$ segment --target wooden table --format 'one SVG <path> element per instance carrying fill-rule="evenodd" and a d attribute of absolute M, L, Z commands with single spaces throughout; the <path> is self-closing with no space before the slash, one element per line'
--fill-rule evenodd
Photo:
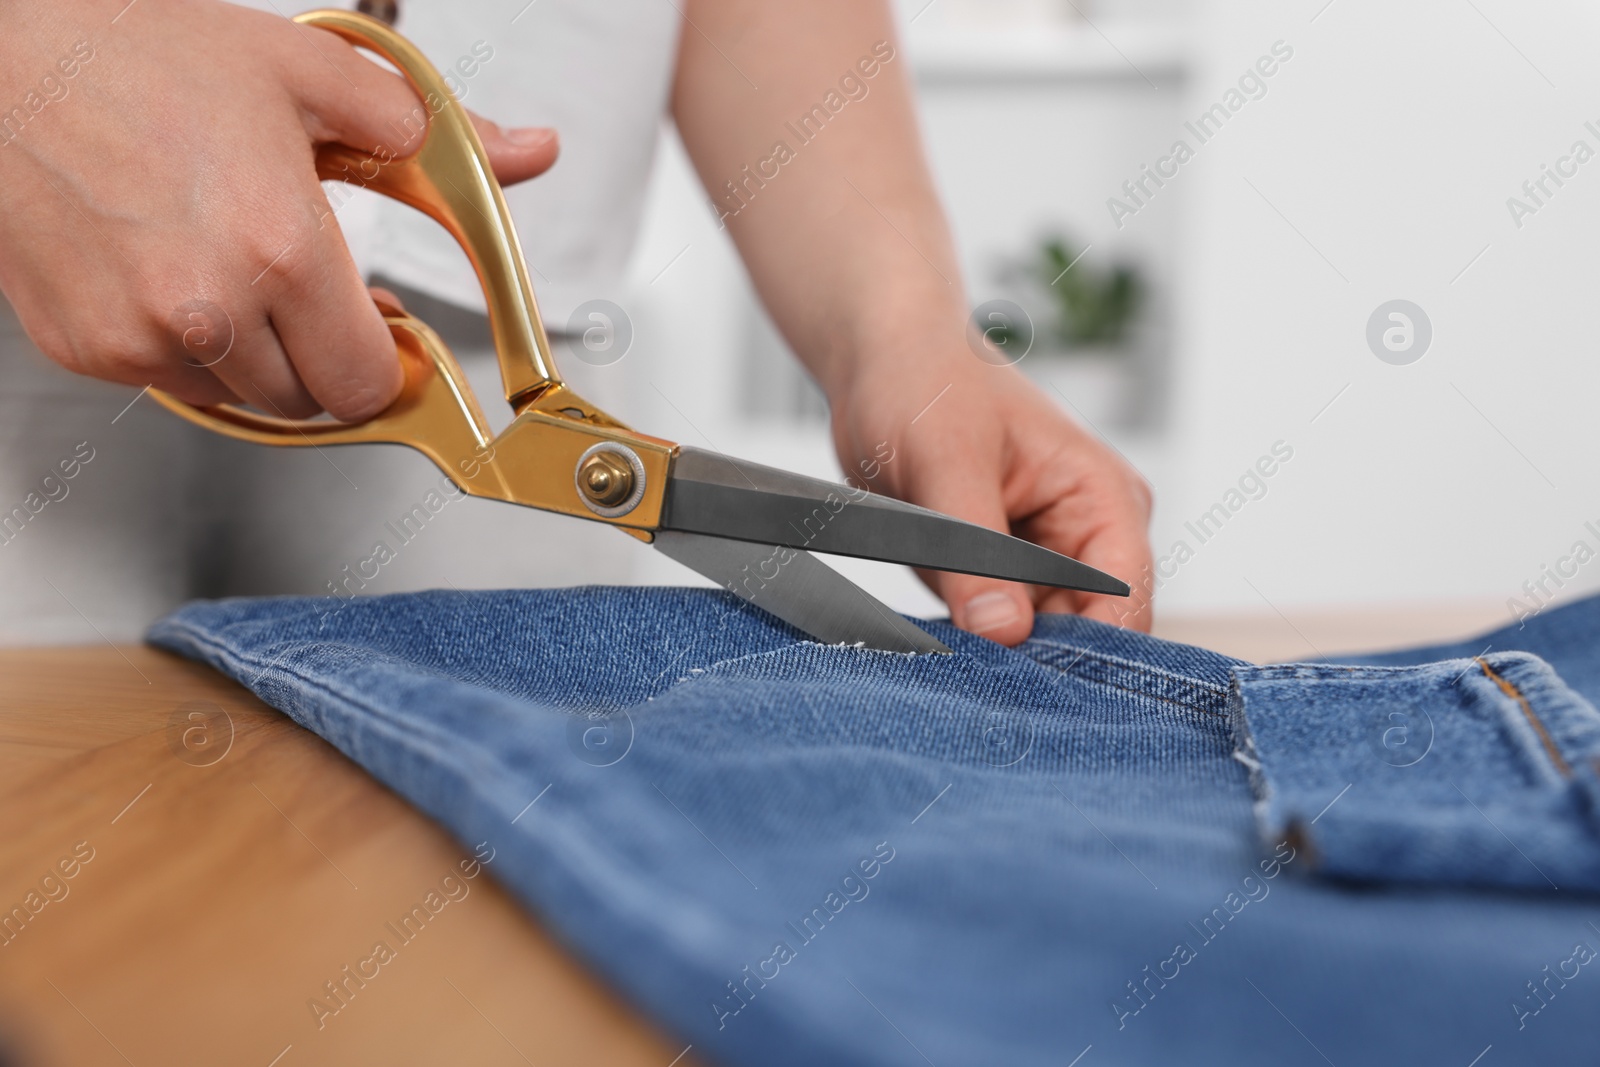
<path fill-rule="evenodd" d="M 396 920 L 470 853 L 329 746 L 209 669 L 151 649 L 102 647 L 0 651 L 0 906 L 0 1041 L 21 1064 L 253 1064 L 527 1064 L 688 1065 L 684 1044 L 644 1022 L 576 963 L 487 876 L 479 876 L 363 987 L 345 980 L 343 968 L 366 958 Z M 1500 622 L 1490 605 L 1423 611 L 1165 620 L 1157 631 L 1258 661 L 1454 637 Z M 311 1008 L 331 980 L 351 991 L 335 1015 Z"/>
<path fill-rule="evenodd" d="M 19 1065 L 238 1064 L 285 1067 L 309 1064 L 607 1064 L 667 1067 L 685 1046 L 642 1021 L 581 967 L 486 874 L 466 882 L 467 896 L 449 903 L 368 982 L 321 1022 L 308 1003 L 382 941 L 399 944 L 386 929 L 471 853 L 332 748 L 207 668 L 144 647 L 0 650 L 0 909 L 43 902 L 36 915 L 0 926 L 0 1041 Z"/>
<path fill-rule="evenodd" d="M 1337 608 L 1306 612 L 1293 609 L 1195 616 L 1157 614 L 1156 635 L 1196 645 L 1258 663 L 1279 662 L 1461 640 L 1482 632 L 1498 629 L 1516 621 L 1502 602 L 1466 601 L 1452 604 L 1386 606 L 1378 609 Z"/>

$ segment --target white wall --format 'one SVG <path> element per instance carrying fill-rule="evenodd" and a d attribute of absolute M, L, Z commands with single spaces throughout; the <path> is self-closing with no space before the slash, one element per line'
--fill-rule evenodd
<path fill-rule="evenodd" d="M 1196 160 L 1185 258 L 1175 441 L 1182 443 L 1182 474 L 1165 486 L 1157 539 L 1162 548 L 1278 438 L 1293 444 L 1295 457 L 1271 482 L 1269 496 L 1242 509 L 1165 589 L 1168 608 L 1191 609 L 1458 599 L 1503 601 L 1581 538 L 1600 548 L 1582 523 L 1600 518 L 1593 408 L 1600 372 L 1594 353 L 1595 236 L 1600 233 L 1600 160 L 1591 163 L 1519 230 L 1513 224 L 1505 200 L 1579 138 L 1600 149 L 1583 120 L 1600 117 L 1591 52 L 1598 20 L 1575 4 L 1523 6 L 1500 0 L 1388 4 L 1314 3 L 1215 3 L 1201 19 L 1190 111 L 1215 98 L 1238 70 L 1280 38 L 1296 49 L 1266 98 L 1248 106 Z M 1412 366 L 1388 366 L 1368 351 L 1364 324 L 1376 305 L 1398 296 L 1418 303 L 1433 321 L 1433 347 Z M 1600 562 L 1580 572 L 1582 586 L 1600 586 Z"/>

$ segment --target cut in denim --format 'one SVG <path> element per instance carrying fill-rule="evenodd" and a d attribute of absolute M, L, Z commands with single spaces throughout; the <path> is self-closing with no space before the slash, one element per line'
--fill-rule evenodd
<path fill-rule="evenodd" d="M 470 845 L 492 843 L 495 876 L 614 986 L 709 1060 L 729 1064 L 1428 1064 L 1592 1062 L 1600 1004 L 1600 839 L 1595 783 L 1600 744 L 1600 599 L 1581 602 L 1470 643 L 1349 661 L 1264 667 L 1069 616 L 1042 616 L 1030 641 L 1008 650 L 940 623 L 927 624 L 955 655 L 911 657 L 818 645 L 723 593 L 593 587 L 579 590 L 416 594 L 338 602 L 292 599 L 197 602 L 155 626 L 150 640 L 215 665 L 330 742 Z"/>

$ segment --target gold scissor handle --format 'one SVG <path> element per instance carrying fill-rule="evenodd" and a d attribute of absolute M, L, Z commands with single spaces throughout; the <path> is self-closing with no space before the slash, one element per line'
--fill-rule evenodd
<path fill-rule="evenodd" d="M 375 156 L 338 145 L 325 145 L 317 155 L 318 176 L 372 189 L 426 213 L 447 229 L 464 250 L 478 274 L 486 300 L 494 345 L 499 358 L 506 397 L 517 410 L 539 394 L 561 382 L 538 311 L 532 285 L 507 204 L 468 113 L 423 53 L 388 25 L 367 15 L 341 10 L 319 10 L 295 16 L 296 22 L 330 31 L 389 60 L 407 79 L 421 101 L 404 123 L 426 130 L 420 149 L 403 159 L 381 150 Z"/>
<path fill-rule="evenodd" d="M 512 496 L 493 458 L 492 431 L 455 359 L 428 325 L 391 307 L 383 307 L 401 362 L 404 381 L 399 397 L 379 415 L 364 423 L 348 424 L 335 421 L 276 418 L 228 404 L 200 409 L 153 388 L 150 395 L 171 411 L 204 428 L 231 437 L 260 444 L 313 446 L 364 443 L 398 443 L 420 450 L 467 492 L 506 500 Z"/>
<path fill-rule="evenodd" d="M 450 231 L 472 261 L 484 292 L 506 394 L 518 418 L 495 440 L 455 359 L 431 328 L 397 308 L 384 307 L 406 375 L 402 394 L 387 410 L 360 424 L 272 418 L 230 404 L 200 409 L 156 389 L 150 392 L 161 404 L 191 422 L 224 435 L 263 444 L 295 446 L 379 442 L 406 444 L 430 456 L 465 492 L 609 523 L 645 538 L 659 520 L 673 443 L 636 433 L 565 388 L 556 371 L 508 208 L 469 116 L 422 53 L 383 22 L 357 13 L 327 10 L 298 15 L 295 21 L 331 31 L 386 58 L 404 74 L 421 100 L 413 119 L 427 127 L 421 147 L 407 159 L 327 144 L 317 154 L 318 176 L 371 189 L 423 211 Z M 598 445 L 621 445 L 637 461 L 634 503 L 615 509 L 587 500 L 576 483 L 577 469 Z"/>

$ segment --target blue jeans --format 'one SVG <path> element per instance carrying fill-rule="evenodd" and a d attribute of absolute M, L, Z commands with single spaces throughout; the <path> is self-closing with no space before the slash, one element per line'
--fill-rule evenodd
<path fill-rule="evenodd" d="M 1593 1056 L 1600 996 L 1600 844 L 1595 773 L 1600 752 L 1600 599 L 1581 602 L 1468 644 L 1347 662 L 1263 667 L 1073 617 L 1041 616 L 1032 639 L 1013 651 L 932 622 L 955 656 L 910 657 L 816 644 L 719 592 L 593 587 L 579 590 L 417 594 L 339 602 L 293 599 L 197 602 L 155 626 L 152 641 L 214 664 L 335 745 L 470 845 L 491 844 L 494 874 L 609 981 L 710 1060 L 731 1064 L 1106 1064 L 1471 1064 L 1579 1062 Z"/>

